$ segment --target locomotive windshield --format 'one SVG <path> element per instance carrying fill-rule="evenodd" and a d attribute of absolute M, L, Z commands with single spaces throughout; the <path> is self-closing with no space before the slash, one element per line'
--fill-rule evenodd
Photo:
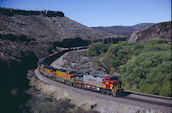
<path fill-rule="evenodd" d="M 117 77 L 111 77 L 110 80 L 112 81 L 119 80 L 119 78 Z"/>
<path fill-rule="evenodd" d="M 70 71 L 69 74 L 75 74 L 77 72 L 73 71 Z"/>
<path fill-rule="evenodd" d="M 82 77 L 84 75 L 81 73 L 76 73 L 75 71 L 74 75 L 78 77 Z"/>

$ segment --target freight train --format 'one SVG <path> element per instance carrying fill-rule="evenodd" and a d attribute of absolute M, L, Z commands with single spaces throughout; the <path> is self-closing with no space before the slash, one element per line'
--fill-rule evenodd
<path fill-rule="evenodd" d="M 38 62 L 38 68 L 39 72 L 43 74 L 45 76 L 59 82 L 75 87 L 84 89 L 88 89 L 100 92 L 106 94 L 117 96 L 120 96 L 123 92 L 123 85 L 118 76 L 111 76 L 107 74 L 101 74 L 89 73 L 85 73 L 77 72 L 72 70 L 58 69 L 51 66 L 50 65 L 52 61 L 50 59 L 59 57 L 59 53 L 61 55 L 68 51 L 76 50 L 76 48 L 75 49 L 72 49 L 60 51 L 50 55 L 48 57 L 44 58 Z M 84 48 L 77 48 L 78 49 L 84 49 L 87 47 L 82 47 Z"/>

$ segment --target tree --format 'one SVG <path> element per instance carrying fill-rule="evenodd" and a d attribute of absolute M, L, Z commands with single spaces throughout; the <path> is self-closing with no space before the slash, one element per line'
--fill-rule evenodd
<path fill-rule="evenodd" d="M 159 43 L 158 44 L 154 43 L 154 39 L 153 42 L 153 44 L 148 46 L 146 44 L 142 53 L 139 55 L 135 57 L 130 60 L 124 65 L 120 68 L 120 70 L 123 75 L 123 80 L 128 88 L 132 89 L 134 85 L 138 87 L 135 87 L 135 90 L 148 93 L 157 94 L 155 95 L 171 96 L 171 90 L 168 90 L 169 89 L 171 88 L 172 77 L 170 76 L 171 74 L 171 60 L 172 62 L 171 54 L 171 50 L 169 49 L 169 45 L 166 44 L 166 49 L 165 51 L 161 51 L 163 47 L 164 43 L 163 44 Z M 155 47 L 156 44 L 156 48 L 160 48 L 159 52 L 157 49 L 149 49 L 149 51 L 148 52 L 148 48 L 152 48 Z M 164 89 L 165 88 L 167 89 L 167 91 Z M 149 43 L 151 43 L 150 40 Z"/>
<path fill-rule="evenodd" d="M 112 58 L 114 59 L 111 62 L 111 68 L 117 68 L 122 65 L 124 64 L 130 59 L 135 56 L 139 54 L 140 52 L 144 47 L 142 44 L 136 43 L 130 44 L 125 41 L 121 41 L 116 44 L 111 45 L 108 50 L 106 54 L 106 57 L 104 57 L 105 62 L 107 60 L 111 57 Z M 109 55 L 110 57 L 108 57 Z"/>
<path fill-rule="evenodd" d="M 94 43 L 89 46 L 88 51 L 88 55 L 91 56 L 97 56 L 101 54 L 102 53 L 107 51 L 108 45 L 101 42 L 96 42 L 98 43 Z"/>

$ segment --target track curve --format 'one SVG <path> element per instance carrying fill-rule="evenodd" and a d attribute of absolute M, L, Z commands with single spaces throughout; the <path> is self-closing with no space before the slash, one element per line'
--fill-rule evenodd
<path fill-rule="evenodd" d="M 144 94 L 140 93 L 140 96 L 139 97 L 137 94 L 130 95 L 125 97 L 114 97 L 109 95 L 105 95 L 100 93 L 94 92 L 88 90 L 84 90 L 69 86 L 65 85 L 66 84 L 59 83 L 48 78 L 41 74 L 38 70 L 37 68 L 35 71 L 36 76 L 41 80 L 49 84 L 53 85 L 57 87 L 61 87 L 66 89 L 69 90 L 74 91 L 83 95 L 87 95 L 94 96 L 98 98 L 99 98 L 109 101 L 117 102 L 121 103 L 128 104 L 136 106 L 141 107 L 148 109 L 153 109 L 158 110 L 164 112 L 170 113 L 171 112 L 172 102 L 170 98 L 167 98 L 163 100 L 163 96 L 162 98 L 158 98 L 157 96 L 154 96 L 156 98 L 161 99 L 159 100 L 155 100 L 157 99 L 152 100 L 149 98 L 153 98 L 153 97 L 152 95 L 149 95 L 146 100 L 144 97 L 140 98 L 140 97 L 141 96 L 145 96 Z M 128 92 L 130 92 L 129 90 Z"/>

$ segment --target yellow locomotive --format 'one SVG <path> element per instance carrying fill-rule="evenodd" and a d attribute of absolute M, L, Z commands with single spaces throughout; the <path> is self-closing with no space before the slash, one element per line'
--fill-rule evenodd
<path fill-rule="evenodd" d="M 71 79 L 72 81 L 75 76 L 74 75 L 75 71 L 71 71 L 63 69 L 57 69 L 50 66 L 47 66 L 42 63 L 40 65 L 39 63 L 39 67 L 38 65 L 40 71 L 46 75 L 48 76 L 52 76 L 56 77 L 56 79 L 62 82 L 65 82 L 63 81 L 67 82 L 71 82 Z"/>

